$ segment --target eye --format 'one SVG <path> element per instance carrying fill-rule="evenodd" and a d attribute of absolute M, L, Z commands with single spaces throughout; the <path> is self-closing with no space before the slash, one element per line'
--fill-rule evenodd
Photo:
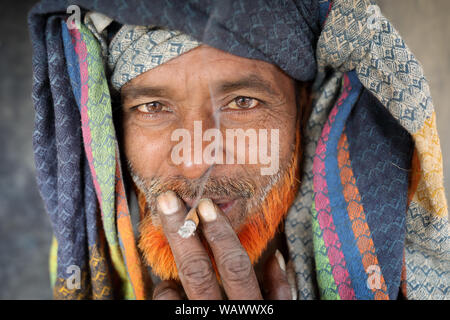
<path fill-rule="evenodd" d="M 254 108 L 259 105 L 259 101 L 257 99 L 248 97 L 240 96 L 231 101 L 231 102 L 224 107 L 224 109 L 250 109 Z"/>
<path fill-rule="evenodd" d="M 146 114 L 153 114 L 158 113 L 164 111 L 170 111 L 170 109 L 163 104 L 157 101 L 155 101 L 153 102 L 147 103 L 139 105 L 135 107 L 139 112 Z"/>

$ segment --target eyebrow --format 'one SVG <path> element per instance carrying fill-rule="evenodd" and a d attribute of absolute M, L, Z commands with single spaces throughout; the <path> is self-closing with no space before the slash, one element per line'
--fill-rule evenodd
<path fill-rule="evenodd" d="M 280 96 L 279 92 L 273 88 L 272 84 L 268 81 L 255 74 L 250 74 L 250 75 L 234 80 L 220 81 L 213 86 L 215 94 L 224 94 L 239 90 L 246 89 L 252 90 L 274 96 Z M 160 86 L 127 86 L 122 88 L 122 98 L 133 99 L 141 97 L 166 97 L 170 96 L 172 92 L 169 88 Z"/>
<path fill-rule="evenodd" d="M 136 98 L 148 96 L 148 97 L 155 96 L 162 96 L 160 97 L 169 96 L 171 91 L 164 87 L 160 87 L 156 86 L 157 87 L 145 86 L 125 86 L 127 87 L 123 87 L 121 94 L 122 98 L 132 99 L 136 99 Z"/>
<path fill-rule="evenodd" d="M 261 93 L 265 93 L 271 95 L 278 96 L 281 94 L 276 90 L 275 90 L 270 82 L 262 78 L 255 74 L 250 75 L 233 81 L 225 81 L 219 82 L 216 88 L 217 93 L 227 93 L 235 91 L 242 89 L 248 89 L 256 91 Z"/>

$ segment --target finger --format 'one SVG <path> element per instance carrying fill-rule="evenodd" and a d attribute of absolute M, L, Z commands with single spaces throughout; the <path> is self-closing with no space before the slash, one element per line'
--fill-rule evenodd
<path fill-rule="evenodd" d="M 247 253 L 242 246 L 235 232 L 231 226 L 228 219 L 214 203 L 208 199 L 202 199 L 199 203 L 198 210 L 202 224 L 202 231 L 212 251 L 223 285 L 225 291 L 229 299 L 233 300 L 240 299 L 257 300 L 262 298 L 261 292 L 259 286 L 254 270 Z"/>
<path fill-rule="evenodd" d="M 155 287 L 155 288 L 153 292 L 153 300 L 181 300 L 181 295 L 179 291 L 180 289 L 176 282 L 172 280 L 166 280 L 161 282 Z"/>
<path fill-rule="evenodd" d="M 205 249 L 197 235 L 193 235 L 187 238 L 183 238 L 178 234 L 178 230 L 184 223 L 184 219 L 186 215 L 186 209 L 183 202 L 172 191 L 168 191 L 158 197 L 158 210 L 164 232 L 167 238 L 176 263 L 177 268 L 180 279 L 187 296 L 190 299 L 213 299 L 217 300 L 222 298 L 220 288 L 218 283 L 208 255 Z"/>
<path fill-rule="evenodd" d="M 265 299 L 272 300 L 292 300 L 291 289 L 288 281 L 286 271 L 286 265 L 283 257 L 279 250 L 277 250 L 274 255 L 269 258 L 265 265 L 263 279 L 264 283 Z"/>
<path fill-rule="evenodd" d="M 292 300 L 297 300 L 298 296 L 296 280 L 296 273 L 294 267 L 293 260 L 289 260 L 286 267 L 286 271 L 287 279 L 291 289 L 291 292 Z"/>

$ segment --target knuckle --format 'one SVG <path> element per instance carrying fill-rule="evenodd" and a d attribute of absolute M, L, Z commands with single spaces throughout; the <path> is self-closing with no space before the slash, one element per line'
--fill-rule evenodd
<path fill-rule="evenodd" d="M 153 296 L 153 300 L 167 300 L 172 296 L 173 292 L 174 291 L 170 288 L 165 288 L 154 292 Z"/>
<path fill-rule="evenodd" d="M 207 231 L 209 240 L 209 241 L 214 242 L 221 242 L 226 241 L 231 238 L 232 238 L 233 234 L 233 232 L 231 228 L 227 228 L 225 225 L 221 224 L 216 224 L 209 226 L 209 227 Z"/>
<path fill-rule="evenodd" d="M 183 239 L 179 236 L 178 231 L 179 229 L 182 224 L 183 223 L 175 222 L 166 222 L 163 226 L 164 232 L 168 238 L 177 239 Z"/>
<path fill-rule="evenodd" d="M 176 290 L 173 288 L 167 285 L 162 285 L 164 286 L 160 286 L 156 287 L 153 293 L 153 300 L 170 300 L 174 298 L 177 294 Z"/>
<path fill-rule="evenodd" d="M 243 251 L 239 250 L 240 251 L 234 251 L 225 255 L 222 259 L 222 264 L 221 262 L 222 267 L 223 277 L 230 281 L 245 282 L 249 280 L 252 272 L 252 266 L 250 262 L 248 255 Z"/>
<path fill-rule="evenodd" d="M 210 262 L 207 258 L 201 257 L 190 257 L 189 259 L 185 260 L 180 264 L 179 271 L 188 286 L 194 290 L 199 293 L 207 291 L 212 287 L 214 273 Z"/>
<path fill-rule="evenodd" d="M 179 226 L 169 225 L 168 227 L 167 225 L 164 231 L 164 232 L 167 238 L 173 240 L 175 245 L 180 245 L 185 239 L 179 236 L 178 231 Z"/>

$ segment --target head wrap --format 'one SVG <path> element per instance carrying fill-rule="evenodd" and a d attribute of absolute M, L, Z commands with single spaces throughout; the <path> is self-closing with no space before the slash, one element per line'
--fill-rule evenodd
<path fill-rule="evenodd" d="M 114 89 L 119 90 L 124 84 L 142 73 L 162 64 L 200 45 L 200 43 L 189 36 L 178 31 L 171 31 L 158 28 L 124 25 L 114 37 L 109 46 L 108 57 L 108 66 L 113 72 L 111 78 L 111 83 Z"/>
<path fill-rule="evenodd" d="M 158 26 L 165 30 L 179 30 L 180 34 L 164 31 L 163 39 L 186 34 L 197 41 L 242 57 L 258 59 L 277 65 L 293 78 L 303 81 L 314 79 L 312 112 L 303 135 L 304 158 L 301 189 L 286 218 L 285 233 L 294 267 L 299 299 L 396 299 L 399 294 L 411 299 L 449 299 L 450 247 L 447 206 L 443 184 L 442 160 L 429 88 L 421 67 L 396 31 L 369 0 L 301 1 L 278 1 L 270 4 L 266 1 L 169 1 L 95 1 L 79 0 L 74 2 L 85 10 L 99 12 L 124 25 Z M 76 29 L 67 29 L 65 1 L 47 0 L 34 7 L 29 17 L 33 46 L 33 99 L 36 111 L 35 132 L 33 138 L 38 184 L 53 226 L 55 237 L 51 259 L 53 291 L 56 298 L 147 298 L 149 281 L 136 248 L 120 164 L 120 158 L 112 117 L 110 95 L 103 58 L 107 30 L 93 30 L 87 22 Z M 126 58 L 141 37 L 151 38 L 153 28 L 137 28 L 137 40 L 128 45 L 122 40 L 109 65 L 117 70 L 112 85 L 116 88 L 151 67 Z M 81 287 L 67 286 L 76 267 L 81 269 Z M 145 49 L 150 57 L 159 44 Z"/>

